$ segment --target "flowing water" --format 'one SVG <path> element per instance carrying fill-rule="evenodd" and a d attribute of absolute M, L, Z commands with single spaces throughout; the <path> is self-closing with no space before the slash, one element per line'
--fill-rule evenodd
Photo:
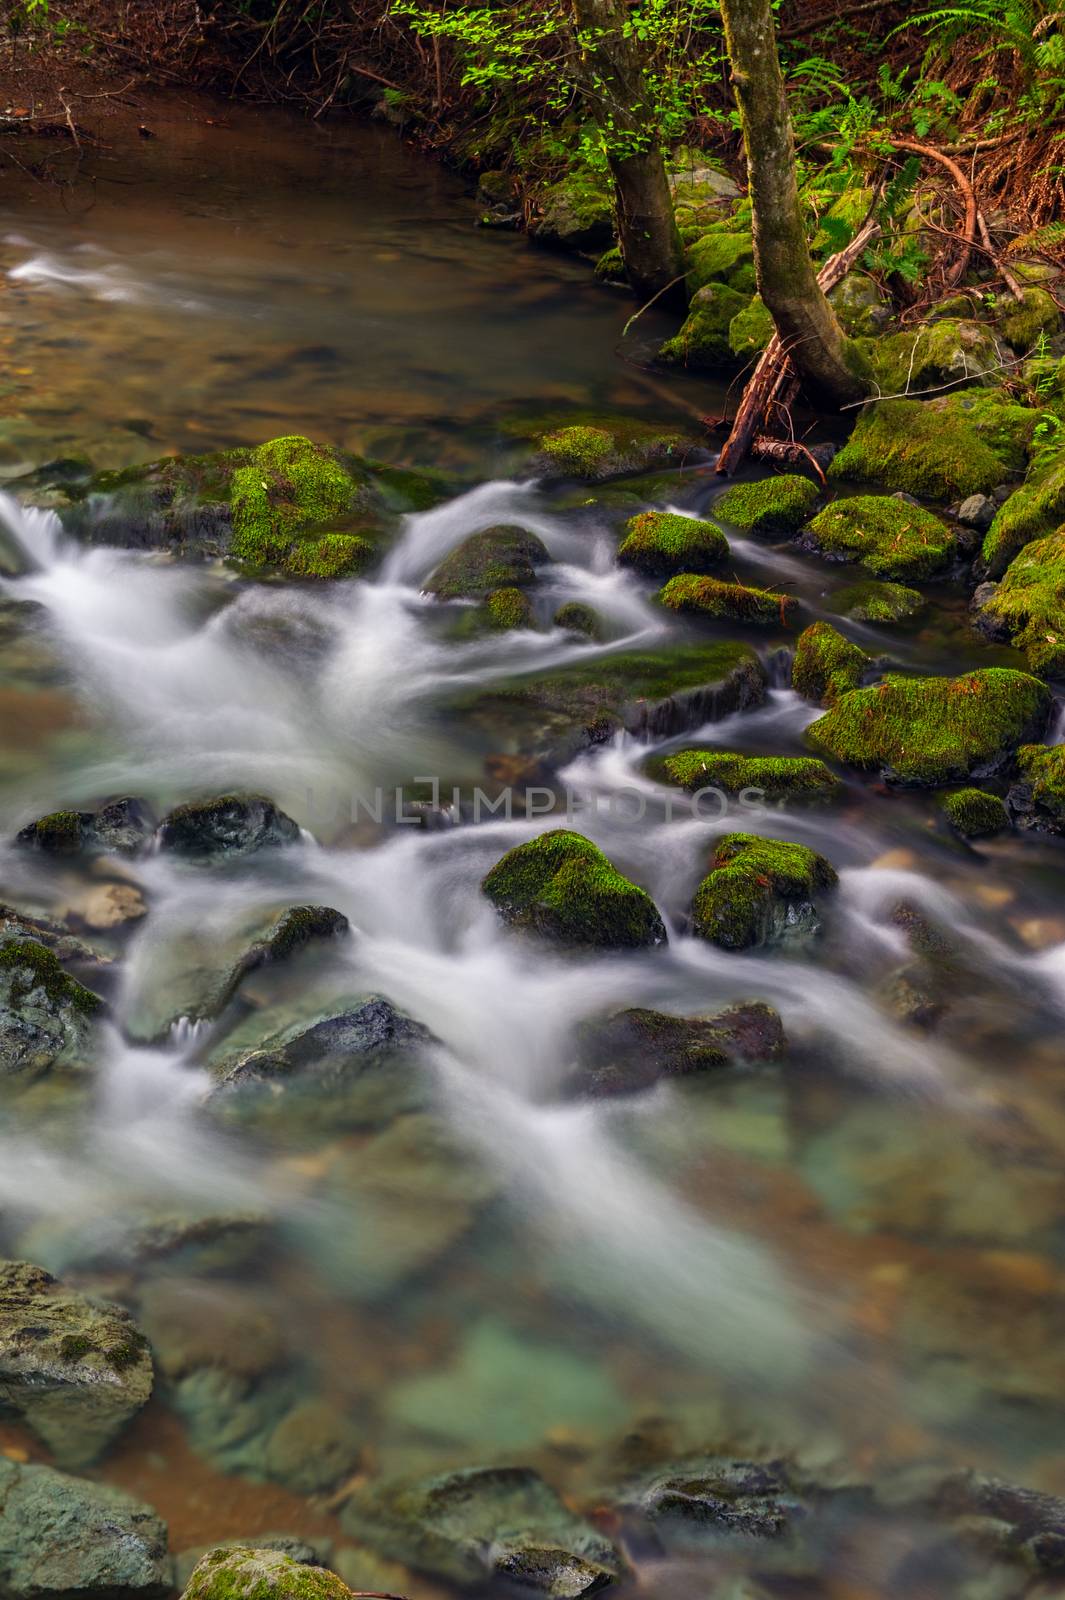
<path fill-rule="evenodd" d="M 473 229 L 462 187 L 373 130 L 326 134 L 244 113 L 209 134 L 194 109 L 139 160 L 102 171 L 94 208 L 71 215 L 31 191 L 8 220 L 4 313 L 20 362 L 3 421 L 8 477 L 71 454 L 111 465 L 295 432 L 456 473 L 468 486 L 406 524 L 377 576 L 323 587 L 240 583 L 223 570 L 68 542 L 54 513 L 0 502 L 25 575 L 5 580 L 0 653 L 0 802 L 5 839 L 40 813 L 133 792 L 157 808 L 235 787 L 267 792 L 303 826 L 301 843 L 208 872 L 155 853 L 124 867 L 149 908 L 134 927 L 94 933 L 111 1007 L 91 1088 L 54 1094 L 44 1082 L 5 1106 L 0 1155 L 1 1246 L 127 1302 L 144 1320 L 168 1383 L 97 1472 L 158 1506 L 176 1550 L 275 1530 L 332 1538 L 362 1574 L 338 1499 L 285 1464 L 275 1427 L 309 1398 L 352 1424 L 350 1480 L 506 1460 L 532 1463 L 576 1504 L 593 1505 L 634 1439 L 664 1459 L 695 1449 L 792 1456 L 824 1484 L 889 1482 L 914 1465 L 972 1466 L 1065 1494 L 1065 1112 L 1060 1079 L 1065 1021 L 1065 854 L 1031 834 L 969 848 L 949 834 L 926 797 L 853 784 L 832 811 L 773 808 L 755 818 L 695 812 L 645 775 L 651 750 L 691 745 L 798 754 L 814 710 L 782 686 L 763 705 L 653 747 L 625 737 L 580 754 L 557 778 L 578 826 L 651 893 L 668 923 L 668 945 L 638 954 L 564 955 L 502 931 L 477 885 L 502 852 L 560 820 L 558 814 L 473 819 L 446 796 L 484 781 L 485 757 L 516 748 L 509 726 L 454 709 L 520 673 L 665 641 L 681 630 L 651 605 L 651 586 L 614 565 L 619 516 L 606 502 L 509 475 L 492 413 L 516 401 L 654 408 L 623 327 L 630 307 L 591 286 L 586 268 Z M 674 1082 L 633 1098 L 576 1103 L 565 1094 L 581 1022 L 630 1005 L 700 1015 L 754 997 L 778 1008 L 791 1046 L 781 1065 Z M 842 872 L 817 944 L 732 956 L 686 934 L 685 912 L 715 836 L 740 826 L 813 845 Z M 919 1517 L 870 1521 L 860 1499 L 824 1533 L 798 1587 L 754 1544 L 642 1567 L 641 1591 L 697 1596 L 735 1571 L 767 1573 L 791 1595 L 968 1594 L 982 1559 L 957 1569 Z M 226 1055 L 367 993 L 382 996 L 430 1031 L 416 1062 L 318 1096 L 296 1087 L 249 1122 L 217 1110 L 210 1070 Z M 540 629 L 461 642 L 420 587 L 438 560 L 472 531 L 505 521 L 539 533 L 553 558 L 537 599 Z M 326 904 L 350 918 L 352 937 L 249 978 L 223 1024 L 196 1022 L 195 998 L 278 906 Z M 966 631 L 959 597 L 931 592 L 928 612 L 907 631 L 849 627 L 860 643 L 915 670 L 959 669 L 1003 658 Z M 66 915 L 118 867 L 55 863 L 8 845 L 0 853 L 3 901 L 40 914 Z M 898 906 L 916 908 L 950 945 L 952 975 L 940 1025 L 922 1029 L 900 1017 L 894 984 L 911 957 Z M 853 573 L 736 537 L 737 573 L 797 593 L 812 620 Z M 593 604 L 608 630 L 600 646 L 549 625 L 568 599 Z M 677 508 L 702 512 L 718 490 L 711 473 L 679 478 Z M 143 1238 L 207 1217 L 231 1223 L 153 1252 Z M 436 811 L 387 810 L 432 774 L 445 786 Z M 255 164 L 267 126 L 279 161 L 267 179 Z M 33 1438 L 11 1426 L 0 1441 L 44 1458 Z M 776 670 L 782 629 L 757 641 Z"/>

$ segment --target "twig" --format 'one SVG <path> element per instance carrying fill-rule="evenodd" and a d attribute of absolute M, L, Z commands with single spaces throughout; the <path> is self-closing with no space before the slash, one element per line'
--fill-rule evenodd
<path fill-rule="evenodd" d="M 984 249 L 991 258 L 1011 293 L 1019 302 L 1023 300 L 1023 287 L 1002 258 L 994 250 L 989 230 L 982 211 L 977 211 L 977 223 Z"/>
<path fill-rule="evenodd" d="M 889 0 L 860 0 L 860 3 L 852 5 L 833 15 L 823 14 L 819 17 L 805 20 L 786 29 L 778 31 L 778 40 L 787 41 L 828 27 L 857 15 L 874 11 L 884 11 Z"/>
<path fill-rule="evenodd" d="M 945 276 L 944 282 L 953 288 L 960 281 L 967 267 L 972 248 L 975 242 L 977 225 L 977 205 L 972 185 L 963 171 L 954 160 L 933 147 L 891 135 L 890 142 L 899 148 L 923 156 L 940 164 L 951 174 L 961 191 L 966 206 L 962 255 Z"/>
<path fill-rule="evenodd" d="M 925 395 L 942 393 L 982 377 L 991 375 L 1023 364 L 1028 356 L 1019 356 L 1011 360 L 1000 361 L 991 367 L 968 373 L 945 384 L 934 385 L 921 390 L 906 390 L 893 394 L 885 395 L 879 392 L 855 402 L 847 403 L 839 408 L 843 411 L 897 398 L 913 398 Z M 911 351 L 911 370 L 913 353 Z"/>
<path fill-rule="evenodd" d="M 627 321 L 622 330 L 621 337 L 624 338 L 627 334 L 633 323 L 663 295 L 683 281 L 688 274 L 684 273 L 678 276 L 665 285 L 648 301 L 635 312 Z"/>

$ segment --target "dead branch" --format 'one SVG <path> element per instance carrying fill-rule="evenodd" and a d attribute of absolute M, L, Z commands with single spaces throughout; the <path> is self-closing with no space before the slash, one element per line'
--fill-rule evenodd
<path fill-rule="evenodd" d="M 937 162 L 949 172 L 962 194 L 965 204 L 964 234 L 962 241 L 963 248 L 959 258 L 945 276 L 944 282 L 950 287 L 959 283 L 967 268 L 972 248 L 976 240 L 978 210 L 974 191 L 971 183 L 959 165 L 950 157 L 933 147 L 913 141 L 892 136 L 891 143 L 899 148 Z"/>

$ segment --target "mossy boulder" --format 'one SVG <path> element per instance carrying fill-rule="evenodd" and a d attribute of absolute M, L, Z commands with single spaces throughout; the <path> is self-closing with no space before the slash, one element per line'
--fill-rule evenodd
<path fill-rule="evenodd" d="M 1002 799 L 998 796 L 976 788 L 968 787 L 941 797 L 940 807 L 953 829 L 965 839 L 990 837 L 1004 831 L 1009 825 L 1009 815 Z"/>
<path fill-rule="evenodd" d="M 425 589 L 439 599 L 484 598 L 497 590 L 526 588 L 537 580 L 537 568 L 551 562 L 549 552 L 538 536 L 518 526 L 500 525 L 472 535 L 450 552 L 439 564 L 426 582 Z"/>
<path fill-rule="evenodd" d="M 266 848 L 275 848 L 299 841 L 299 826 L 264 795 L 232 794 L 179 805 L 165 816 L 157 832 L 160 850 L 192 858 L 236 859 Z"/>
<path fill-rule="evenodd" d="M 610 1584 L 620 1574 L 621 1562 L 608 1539 L 567 1507 L 537 1473 L 523 1466 L 467 1469 L 432 1478 L 369 1487 L 354 1495 L 342 1514 L 344 1529 L 382 1554 L 462 1587 L 509 1584 L 560 1600 L 577 1600 Z"/>
<path fill-rule="evenodd" d="M 737 358 L 748 359 L 761 353 L 773 337 L 775 328 L 772 317 L 760 297 L 756 295 L 745 308 L 734 316 L 729 326 L 729 345 L 732 352 Z"/>
<path fill-rule="evenodd" d="M 594 272 L 596 279 L 605 283 L 623 285 L 627 282 L 627 275 L 621 251 L 616 245 L 612 245 L 597 260 Z"/>
<path fill-rule="evenodd" d="M 716 841 L 709 872 L 697 889 L 691 907 L 692 928 L 696 935 L 728 950 L 742 950 L 785 937 L 790 933 L 813 931 L 819 925 L 814 900 L 818 893 L 834 887 L 838 880 L 834 867 L 821 855 L 801 844 L 764 838 L 755 834 L 731 833 Z"/>
<path fill-rule="evenodd" d="M 928 401 L 928 408 L 934 416 L 962 422 L 991 450 L 1001 464 L 1004 477 L 1021 476 L 1026 469 L 1038 426 L 1043 413 L 1036 408 L 1016 403 L 1001 388 L 964 390 Z"/>
<path fill-rule="evenodd" d="M 1002 481 L 1006 471 L 1000 458 L 963 418 L 910 399 L 882 400 L 862 412 L 850 438 L 831 463 L 827 473 L 831 482 L 856 482 L 907 493 L 936 502 L 946 503 L 989 491 Z"/>
<path fill-rule="evenodd" d="M 797 642 L 792 671 L 792 688 L 805 698 L 825 707 L 832 705 L 842 694 L 860 686 L 874 666 L 872 660 L 858 645 L 847 639 L 827 622 L 819 621 L 804 630 Z"/>
<path fill-rule="evenodd" d="M 677 1078 L 736 1065 L 779 1061 L 787 1046 L 779 1013 L 763 1002 L 742 1002 L 710 1016 L 676 1016 L 646 1009 L 629 1009 L 581 1028 L 578 1043 L 578 1065 L 567 1087 L 574 1093 L 595 1098 L 639 1092 L 665 1079 Z"/>
<path fill-rule="evenodd" d="M 689 290 L 694 294 L 704 287 L 713 284 L 725 285 L 750 299 L 756 288 L 753 236 L 743 231 L 734 233 L 714 230 L 706 233 L 687 249 Z"/>
<path fill-rule="evenodd" d="M 561 604 L 552 619 L 555 626 L 583 635 L 592 640 L 597 640 L 603 637 L 603 628 L 600 618 L 593 608 L 581 602 L 572 601 Z"/>
<path fill-rule="evenodd" d="M 657 1463 L 621 1489 L 620 1504 L 652 1524 L 656 1538 L 669 1554 L 690 1561 L 695 1553 L 703 1556 L 726 1541 L 746 1551 L 757 1551 L 759 1543 L 793 1543 L 795 1529 L 810 1518 L 812 1507 L 799 1496 L 788 1468 L 781 1460 L 762 1461 L 704 1454 Z M 735 1600 L 763 1600 L 766 1590 L 744 1584 Z"/>
<path fill-rule="evenodd" d="M 828 298 L 846 334 L 853 338 L 870 338 L 882 331 L 891 321 L 891 306 L 875 281 L 861 272 L 851 272 L 829 292 Z"/>
<path fill-rule="evenodd" d="M 1027 674 L 1004 668 L 986 668 L 954 678 L 887 676 L 881 684 L 844 693 L 828 713 L 807 729 L 807 738 L 816 749 L 857 770 L 878 772 L 889 782 L 906 785 L 939 787 L 992 775 L 1006 765 L 1019 747 L 1044 735 L 1054 702 L 1045 684 Z"/>
<path fill-rule="evenodd" d="M 581 835 L 557 828 L 509 851 L 486 876 L 480 887 L 509 926 L 528 930 L 561 944 L 607 948 L 636 948 L 665 942 L 667 931 L 649 894 L 619 873 L 601 850 Z"/>
<path fill-rule="evenodd" d="M 1014 558 L 1003 577 L 980 607 L 977 616 L 977 624 L 994 636 L 1005 635 L 1018 648 L 1024 650 L 1032 669 L 1042 675 L 1053 677 L 1065 676 L 1065 528 L 1064 524 L 1055 533 L 1027 544 Z"/>
<path fill-rule="evenodd" d="M 351 1600 L 351 1591 L 337 1575 L 321 1566 L 301 1563 L 282 1550 L 228 1545 L 212 1549 L 201 1557 L 188 1580 L 182 1600 Z"/>
<path fill-rule="evenodd" d="M 706 573 L 728 558 L 729 550 L 727 539 L 716 523 L 674 513 L 647 510 L 626 523 L 625 537 L 618 550 L 618 564 L 632 567 L 648 576 L 665 577 L 681 573 Z"/>
<path fill-rule="evenodd" d="M 1065 521 L 1065 449 L 1046 459 L 1035 459 L 1023 485 L 1000 507 L 985 537 L 981 553 L 981 562 L 989 577 L 995 578 L 1004 573 L 1016 555 L 1024 546 L 1053 532 Z"/>
<path fill-rule="evenodd" d="M 153 1386 L 153 1365 L 147 1341 L 124 1309 L 64 1287 L 42 1268 L 23 1261 L 0 1261 L 0 1407 L 19 1416 L 50 1450 L 59 1466 L 77 1468 L 92 1463 L 148 1401 Z"/>
<path fill-rule="evenodd" d="M 820 497 L 815 483 L 799 475 L 783 475 L 764 479 L 757 482 L 733 485 L 715 500 L 713 508 L 716 516 L 745 533 L 761 535 L 787 535 L 795 532 L 805 523 Z"/>
<path fill-rule="evenodd" d="M 804 529 L 801 538 L 803 548 L 831 559 L 856 561 L 878 577 L 901 581 L 925 580 L 944 575 L 958 557 L 957 534 L 929 510 L 893 496 L 860 495 L 837 500 L 820 512 Z"/>
<path fill-rule="evenodd" d="M 510 586 L 492 590 L 479 605 L 463 614 L 453 630 L 453 638 L 467 639 L 486 634 L 536 627 L 532 604 L 527 594 L 520 588 Z"/>
<path fill-rule="evenodd" d="M 0 941 L 0 1078 L 33 1078 L 52 1070 L 77 1071 L 86 1067 L 91 1056 L 92 1021 L 103 1009 L 103 1000 L 64 971 L 56 953 L 33 938 L 7 937 Z"/>
<path fill-rule="evenodd" d="M 538 199 L 539 216 L 530 230 L 530 236 L 538 243 L 562 250 L 577 252 L 600 252 L 612 243 L 614 235 L 613 211 L 608 186 L 600 177 L 585 170 L 579 170 L 570 173 L 540 192 Z"/>
<path fill-rule="evenodd" d="M 230 553 L 235 559 L 257 570 L 277 566 L 295 576 L 339 576 L 361 571 L 373 556 L 373 545 L 359 533 L 336 526 L 353 519 L 375 522 L 381 505 L 368 470 L 354 458 L 299 436 L 289 436 L 270 441 L 254 450 L 251 461 L 233 472 L 230 488 L 233 533 Z"/>
<path fill-rule="evenodd" d="M 652 777 L 695 793 L 704 789 L 718 789 L 729 795 L 749 795 L 768 802 L 827 801 L 837 798 L 842 788 L 840 781 L 820 759 L 808 757 L 753 756 L 716 749 L 691 748 L 653 759 L 646 768 Z"/>
<path fill-rule="evenodd" d="M 694 237 L 701 238 L 707 226 L 721 220 L 739 197 L 739 191 L 730 176 L 707 164 L 705 151 L 697 150 L 684 150 L 672 158 L 675 164 L 666 168 L 678 229 L 695 230 Z"/>
<path fill-rule="evenodd" d="M 1007 801 L 1010 814 L 1018 826 L 1058 834 L 1065 834 L 1065 745 L 1045 746 L 1034 744 L 1021 748 L 1017 753 L 1017 779 L 1008 792 Z"/>
<path fill-rule="evenodd" d="M 920 325 L 918 328 L 859 342 L 870 362 L 880 392 L 887 396 L 922 393 L 939 388 L 976 384 L 990 386 L 999 382 L 1001 359 L 994 335 L 984 324 L 972 320 L 944 318 Z"/>
<path fill-rule="evenodd" d="M 667 608 L 678 612 L 753 624 L 787 627 L 799 604 L 793 596 L 695 574 L 682 574 L 673 578 L 660 590 L 657 599 Z"/>
<path fill-rule="evenodd" d="M 664 342 L 658 352 L 658 360 L 668 365 L 680 366 L 694 371 L 727 372 L 735 370 L 738 364 L 730 343 L 730 330 L 734 318 L 748 307 L 750 296 L 721 283 L 708 283 L 693 294 L 687 318 L 677 334 Z"/>
<path fill-rule="evenodd" d="M 1047 289 L 1034 285 L 1024 288 L 1020 303 L 1013 301 L 1003 301 L 1003 314 L 997 319 L 996 328 L 999 335 L 1014 351 L 1023 354 L 1030 352 L 1042 337 L 1050 338 L 1057 334 L 1061 326 L 1061 316 L 1055 299 Z"/>
<path fill-rule="evenodd" d="M 50 1467 L 0 1458 L 0 1591 L 7 1600 L 164 1600 L 173 1588 L 166 1527 L 152 1507 L 113 1486 L 67 1475 Z"/>
<path fill-rule="evenodd" d="M 533 470 L 550 477 L 572 478 L 584 482 L 597 482 L 620 475 L 639 473 L 680 461 L 693 445 L 693 436 L 679 429 L 663 427 L 635 418 L 590 416 L 529 432 L 519 418 L 505 424 L 505 431 L 531 436 L 536 451 L 532 464 Z"/>
<path fill-rule="evenodd" d="M 835 593 L 832 598 L 832 608 L 841 615 L 856 621 L 887 624 L 910 620 L 919 613 L 925 604 L 924 598 L 919 591 L 896 583 L 870 580 L 849 585 Z"/>
<path fill-rule="evenodd" d="M 19 830 L 15 842 L 50 855 L 64 856 L 89 851 L 102 851 L 133 855 L 146 847 L 154 831 L 155 822 L 146 804 L 136 798 L 126 797 L 108 803 L 95 812 L 64 810 L 39 818 Z"/>

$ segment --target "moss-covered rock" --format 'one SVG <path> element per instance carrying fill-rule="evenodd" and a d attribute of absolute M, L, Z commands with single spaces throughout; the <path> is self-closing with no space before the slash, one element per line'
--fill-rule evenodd
<path fill-rule="evenodd" d="M 1013 301 L 1003 302 L 1003 313 L 996 321 L 997 332 L 1013 350 L 1023 354 L 1032 350 L 1043 336 L 1052 337 L 1060 330 L 1061 318 L 1055 298 L 1047 289 L 1034 285 L 1024 289 L 1020 303 Z"/>
<path fill-rule="evenodd" d="M 1025 653 L 1033 670 L 1043 675 L 1057 677 L 1065 674 L 1065 526 L 1061 526 L 1055 533 L 1027 544 L 1014 558 L 1003 577 L 979 609 L 977 623 L 995 636 L 1001 632 Z"/>
<path fill-rule="evenodd" d="M 435 569 L 425 584 L 426 591 L 443 600 L 466 598 L 485 598 L 494 591 L 526 588 L 536 581 L 538 567 L 547 564 L 551 559 L 548 551 L 538 536 L 518 526 L 500 525 L 472 535 L 451 551 Z"/>
<path fill-rule="evenodd" d="M 857 482 L 912 494 L 924 499 L 945 503 L 977 493 L 986 493 L 1002 481 L 1005 469 L 998 456 L 964 419 L 914 400 L 886 399 L 863 411 L 847 444 L 835 455 L 827 474 L 833 482 Z"/>
<path fill-rule="evenodd" d="M 707 573 L 728 557 L 729 549 L 725 535 L 716 523 L 674 513 L 647 510 L 626 523 L 625 537 L 618 550 L 618 561 L 649 576 L 664 577 L 681 573 Z"/>
<path fill-rule="evenodd" d="M 802 633 L 797 642 L 792 671 L 792 688 L 805 698 L 826 707 L 832 705 L 841 694 L 860 686 L 873 665 L 870 657 L 859 647 L 826 622 L 821 621 L 813 624 Z"/>
<path fill-rule="evenodd" d="M 1042 737 L 1050 718 L 1053 701 L 1047 686 L 1027 674 L 1004 668 L 987 668 L 955 678 L 887 676 L 881 684 L 845 693 L 828 713 L 806 730 L 813 747 L 858 770 L 880 772 L 889 782 L 922 786 L 944 786 L 994 774 L 1006 764 L 1018 747 Z"/>
<path fill-rule="evenodd" d="M 733 319 L 747 308 L 750 297 L 723 283 L 708 283 L 692 296 L 688 316 L 677 334 L 664 342 L 658 352 L 658 360 L 666 364 L 684 367 L 691 370 L 713 372 L 734 370 L 738 364 L 730 343 L 730 330 Z"/>
<path fill-rule="evenodd" d="M 585 170 L 576 170 L 540 192 L 538 197 L 539 217 L 530 230 L 530 236 L 539 243 L 562 250 L 578 252 L 602 251 L 612 242 L 614 234 L 613 213 L 608 186 L 598 175 Z"/>
<path fill-rule="evenodd" d="M 979 789 L 968 787 L 945 795 L 940 802 L 941 809 L 956 832 L 966 839 L 989 837 L 1002 832 L 1009 826 L 1009 816 L 1004 802 L 1000 797 Z"/>
<path fill-rule="evenodd" d="M 748 359 L 761 353 L 769 343 L 775 332 L 775 328 L 772 317 L 760 297 L 756 295 L 745 308 L 734 316 L 729 326 L 729 345 L 732 352 L 737 358 Z"/>
<path fill-rule="evenodd" d="M 238 1546 L 217 1547 L 203 1555 L 190 1575 L 182 1600 L 351 1600 L 351 1592 L 336 1574 L 322 1567 L 303 1564 L 281 1550 Z"/>
<path fill-rule="evenodd" d="M 820 491 L 809 479 L 796 475 L 783 475 L 764 479 L 757 482 L 732 485 L 715 500 L 713 510 L 718 517 L 746 533 L 765 535 L 784 535 L 793 533 L 804 524 L 818 501 Z"/>
<path fill-rule="evenodd" d="M 42 1268 L 23 1261 L 0 1261 L 0 1405 L 19 1416 L 46 1445 L 61 1466 L 74 1468 L 89 1465 L 145 1405 L 153 1387 L 153 1367 L 147 1341 L 124 1309 L 64 1287 Z"/>
<path fill-rule="evenodd" d="M 102 999 L 63 970 L 56 953 L 33 938 L 8 937 L 0 941 L 0 1077 L 35 1077 L 53 1069 L 78 1070 L 86 1065 L 91 1053 L 91 1020 L 104 1009 Z"/>
<path fill-rule="evenodd" d="M 851 272 L 829 292 L 828 298 L 845 332 L 852 338 L 869 338 L 881 332 L 891 320 L 890 303 L 872 278 L 860 272 Z"/>
<path fill-rule="evenodd" d="M 991 578 L 1001 576 L 1023 546 L 1052 532 L 1065 520 L 1065 450 L 1045 459 L 1036 458 L 1023 485 L 1000 507 L 985 537 L 981 553 L 982 564 Z"/>
<path fill-rule="evenodd" d="M 675 153 L 667 172 L 678 229 L 693 231 L 693 239 L 701 238 L 709 225 L 721 222 L 739 197 L 739 190 L 727 174 L 708 164 L 705 152 L 700 150 L 682 150 L 679 154 Z"/>
<path fill-rule="evenodd" d="M 533 429 L 530 434 L 536 453 L 532 463 L 533 469 L 545 475 L 595 482 L 624 474 L 639 473 L 680 460 L 692 448 L 693 438 L 681 430 L 662 427 L 635 418 L 590 416 L 550 428 Z M 506 424 L 506 431 L 521 434 L 524 430 L 520 418 Z"/>
<path fill-rule="evenodd" d="M 810 931 L 818 925 L 813 897 L 838 883 L 837 874 L 828 860 L 802 844 L 767 839 L 757 835 L 734 832 L 717 841 L 710 863 L 710 870 L 697 889 L 691 908 L 692 930 L 700 937 L 731 951 L 745 949 L 800 931 Z"/>
<path fill-rule="evenodd" d="M 15 842 L 52 855 L 71 855 L 86 851 L 110 851 L 130 855 L 135 854 L 146 846 L 154 831 L 155 823 L 145 802 L 132 797 L 124 797 L 108 803 L 95 812 L 58 811 L 38 819 L 19 830 Z"/>
<path fill-rule="evenodd" d="M 583 635 L 592 640 L 598 640 L 604 635 L 601 620 L 593 608 L 581 602 L 569 601 L 560 606 L 553 617 L 553 622 L 555 626 Z"/>
<path fill-rule="evenodd" d="M 296 435 L 271 440 L 255 450 L 249 463 L 233 471 L 230 487 L 233 557 L 257 570 L 277 566 L 298 576 L 338 576 L 362 570 L 373 552 L 369 541 L 348 531 L 340 533 L 336 526 L 361 516 L 371 518 L 380 508 L 369 471 L 355 459 Z M 336 538 L 322 537 L 327 530 L 338 533 Z"/>
<path fill-rule="evenodd" d="M 241 794 L 220 796 L 207 800 L 190 802 L 177 807 L 165 816 L 158 830 L 159 849 L 190 857 L 235 859 L 265 848 L 273 848 L 293 843 L 299 839 L 299 826 L 267 797 Z"/>
<path fill-rule="evenodd" d="M 957 534 L 932 513 L 905 500 L 889 496 L 860 495 L 837 500 L 820 512 L 804 530 L 800 541 L 805 549 L 832 559 L 856 561 L 877 576 L 897 580 L 925 580 L 945 574 L 958 555 Z"/>
<path fill-rule="evenodd" d="M 689 289 L 694 293 L 711 284 L 722 284 L 749 298 L 756 289 L 753 239 L 751 233 L 710 231 L 687 249 Z"/>
<path fill-rule="evenodd" d="M 1036 430 L 1042 416 L 1038 409 L 1016 403 L 1000 388 L 964 390 L 931 400 L 927 406 L 933 415 L 961 421 L 992 451 L 1002 465 L 1004 476 L 1011 477 L 1023 474 L 1027 466 Z"/>
<path fill-rule="evenodd" d="M 568 1085 L 570 1092 L 597 1098 L 642 1091 L 661 1081 L 739 1064 L 779 1061 L 787 1045 L 779 1014 L 764 1002 L 744 1002 L 709 1016 L 676 1016 L 645 1009 L 629 1009 L 580 1029 L 577 1068 Z"/>
<path fill-rule="evenodd" d="M 1021 748 L 1017 753 L 1017 780 L 1010 788 L 1007 799 L 1010 814 L 1018 826 L 1065 835 L 1065 745 L 1045 746 L 1034 744 Z"/>
<path fill-rule="evenodd" d="M 660 591 L 657 598 L 663 605 L 674 611 L 742 622 L 786 627 L 797 608 L 798 603 L 793 596 L 699 575 L 685 573 L 672 578 Z"/>
<path fill-rule="evenodd" d="M 651 776 L 694 793 L 705 788 L 719 789 L 730 795 L 750 794 L 766 801 L 825 801 L 835 799 L 841 791 L 840 781 L 820 759 L 805 757 L 752 756 L 715 749 L 691 748 L 653 759 L 646 768 Z"/>
<path fill-rule="evenodd" d="M 481 888 L 508 925 L 529 930 L 559 943 L 607 948 L 633 948 L 663 943 L 666 937 L 664 924 L 652 900 L 643 890 L 619 873 L 602 851 L 583 836 L 560 828 L 512 849 L 487 873 Z"/>
<path fill-rule="evenodd" d="M 940 319 L 909 330 L 861 342 L 881 392 L 888 396 L 919 393 L 948 386 L 959 387 L 972 384 L 993 385 L 998 382 L 1001 363 L 997 344 L 991 331 L 980 322 L 960 319 Z"/>
<path fill-rule="evenodd" d="M 614 244 L 599 257 L 594 270 L 594 275 L 600 282 L 623 285 L 627 282 L 627 275 L 620 249 Z"/>
<path fill-rule="evenodd" d="M 918 614 L 925 604 L 924 597 L 917 590 L 895 583 L 870 580 L 849 585 L 835 593 L 832 599 L 832 607 L 841 615 L 856 621 L 879 623 L 896 623 L 908 620 Z"/>

